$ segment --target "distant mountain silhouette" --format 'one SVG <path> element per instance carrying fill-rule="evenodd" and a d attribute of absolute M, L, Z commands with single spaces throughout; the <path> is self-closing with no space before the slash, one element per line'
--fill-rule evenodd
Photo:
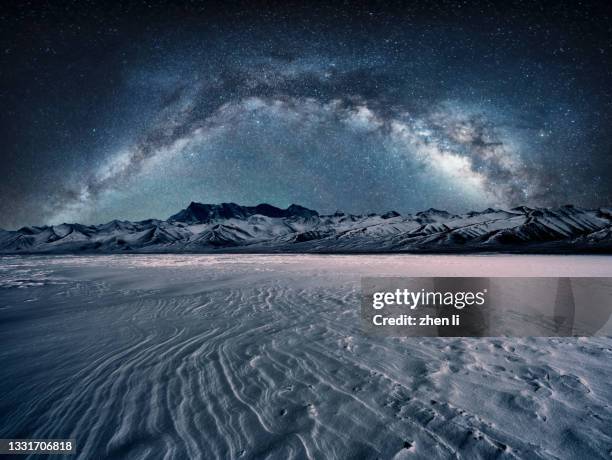
<path fill-rule="evenodd" d="M 521 206 L 507 210 L 490 208 L 458 215 L 434 208 L 411 215 L 401 215 L 394 210 L 380 214 L 354 215 L 339 211 L 330 215 L 321 215 L 316 211 L 294 204 L 285 209 L 266 204 L 243 206 L 234 203 L 206 204 L 192 202 L 184 209 L 165 220 L 151 219 L 135 222 L 116 220 L 100 225 L 65 224 L 50 226 L 25 227 L 14 231 L 0 230 L 0 253 L 84 253 L 155 252 L 302 252 L 325 253 L 394 252 L 507 252 L 612 253 L 612 210 L 605 208 L 588 210 L 569 205 L 554 209 Z"/>

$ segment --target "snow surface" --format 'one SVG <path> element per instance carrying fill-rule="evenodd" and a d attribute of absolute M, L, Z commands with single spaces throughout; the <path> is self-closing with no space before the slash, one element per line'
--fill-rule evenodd
<path fill-rule="evenodd" d="M 361 276 L 612 276 L 609 256 L 462 256 L 174 255 L 116 255 L 112 256 L 8 256 L 0 258 L 0 370 L 0 438 L 77 438 L 78 458 L 547 458 L 609 458 L 612 448 L 612 338 L 524 338 L 520 339 L 390 338 L 365 336 L 359 327 L 359 284 Z"/>

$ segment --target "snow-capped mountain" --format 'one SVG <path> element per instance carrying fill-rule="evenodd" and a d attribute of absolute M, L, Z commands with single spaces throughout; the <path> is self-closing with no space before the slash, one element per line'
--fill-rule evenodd
<path fill-rule="evenodd" d="M 340 212 L 325 215 L 295 204 L 283 209 L 266 204 L 243 206 L 234 203 L 206 204 L 192 202 L 189 206 L 166 220 L 151 219 L 137 222 L 115 220 L 102 225 L 64 224 L 52 226 L 26 227 L 13 231 L 0 230 L 0 253 L 63 253 L 172 252 L 325 252 L 333 253 L 372 252 L 473 252 L 480 251 L 503 252 L 612 252 L 612 210 L 608 208 L 587 210 L 568 205 L 556 209 L 519 207 L 508 210 L 493 209 L 457 215 L 433 208 L 413 215 L 401 215 L 393 210 L 382 214 L 353 215 Z"/>

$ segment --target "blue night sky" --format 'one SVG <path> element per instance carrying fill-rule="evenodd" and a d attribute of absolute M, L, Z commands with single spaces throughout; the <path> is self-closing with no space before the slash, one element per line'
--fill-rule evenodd
<path fill-rule="evenodd" d="M 4 6 L 1 17 L 0 80 L 2 180 L 0 184 L 0 228 L 69 221 L 99 223 L 115 219 L 166 218 L 192 201 L 252 204 L 264 202 L 283 207 L 295 202 L 322 212 L 412 212 L 432 207 L 458 212 L 495 206 L 552 206 L 568 203 L 587 207 L 610 206 L 612 194 L 612 17 L 599 3 L 471 2 L 448 1 L 417 5 L 388 2 L 365 2 L 315 6 L 304 3 L 180 3 L 145 2 L 111 6 L 87 2 L 54 2 Z"/>

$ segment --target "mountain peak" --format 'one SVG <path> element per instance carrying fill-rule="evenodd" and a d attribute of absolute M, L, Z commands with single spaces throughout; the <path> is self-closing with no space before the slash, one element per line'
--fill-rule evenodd
<path fill-rule="evenodd" d="M 417 215 L 440 215 L 445 216 L 450 215 L 447 211 L 441 210 L 432 207 L 424 211 L 418 212 Z"/>
<path fill-rule="evenodd" d="M 300 217 L 307 218 L 318 216 L 317 212 L 298 205 L 293 204 L 284 210 L 266 203 L 261 203 L 255 206 L 243 206 L 232 202 L 217 204 L 204 204 L 196 202 L 191 202 L 187 208 L 172 216 L 168 220 L 168 222 L 180 222 L 188 224 L 195 224 L 208 223 L 215 220 L 236 219 L 246 219 L 253 215 L 261 215 L 272 218 L 279 218 Z"/>
<path fill-rule="evenodd" d="M 387 212 L 386 213 L 381 215 L 381 218 L 384 219 L 388 219 L 401 216 L 399 215 L 401 214 L 393 210 Z"/>
<path fill-rule="evenodd" d="M 528 213 L 534 210 L 534 209 L 527 206 L 518 206 L 513 208 L 509 211 L 513 211 L 527 214 Z"/>
<path fill-rule="evenodd" d="M 309 218 L 319 216 L 318 212 L 296 204 L 291 204 L 285 211 L 288 215 L 292 216 Z"/>

